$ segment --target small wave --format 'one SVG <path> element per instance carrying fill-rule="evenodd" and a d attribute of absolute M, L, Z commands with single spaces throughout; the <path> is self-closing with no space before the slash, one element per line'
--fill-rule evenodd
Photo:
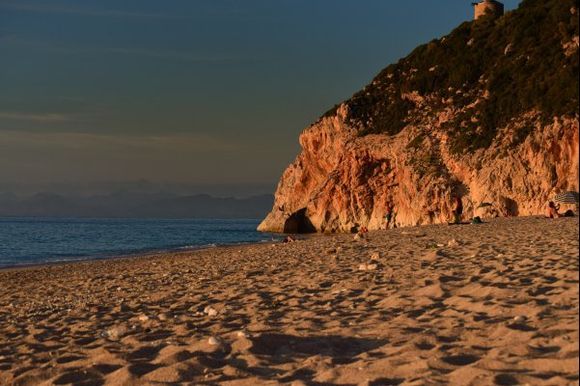
<path fill-rule="evenodd" d="M 209 243 L 211 244 L 192 245 L 187 245 L 176 248 L 179 250 L 186 250 L 197 249 L 210 248 L 214 248 L 218 247 L 218 245 L 214 243 Z"/>

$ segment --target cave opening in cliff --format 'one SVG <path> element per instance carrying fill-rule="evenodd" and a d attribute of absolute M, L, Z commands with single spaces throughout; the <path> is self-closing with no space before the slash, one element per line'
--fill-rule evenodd
<path fill-rule="evenodd" d="M 306 208 L 302 208 L 291 215 L 286 220 L 284 224 L 284 233 L 314 233 L 317 231 L 306 214 Z"/>

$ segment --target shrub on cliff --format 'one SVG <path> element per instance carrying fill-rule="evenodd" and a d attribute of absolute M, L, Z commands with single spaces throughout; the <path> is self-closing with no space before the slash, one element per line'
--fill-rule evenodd
<path fill-rule="evenodd" d="M 407 95 L 413 91 L 427 98 L 429 109 L 434 113 L 450 105 L 461 111 L 447 126 L 451 137 L 451 148 L 456 154 L 490 146 L 498 128 L 524 113 L 534 110 L 539 112 L 541 119 L 550 120 L 555 116 L 578 115 L 579 92 L 578 53 L 566 55 L 563 45 L 578 35 L 578 0 L 524 0 L 518 9 L 498 18 L 487 16 L 471 22 L 465 22 L 447 36 L 416 48 L 410 55 L 380 72 L 371 83 L 346 102 L 349 107 L 349 120 L 360 129 L 360 135 L 379 133 L 395 135 L 416 118 L 417 107 Z M 518 133 L 518 142 L 523 141 L 530 131 Z M 334 113 L 335 108 L 325 114 Z M 468 107 L 478 100 L 476 105 Z"/>

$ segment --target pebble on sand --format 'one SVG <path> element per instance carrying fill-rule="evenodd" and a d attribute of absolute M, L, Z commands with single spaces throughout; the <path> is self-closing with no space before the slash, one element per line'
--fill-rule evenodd
<path fill-rule="evenodd" d="M 447 245 L 449 247 L 455 247 L 460 245 L 460 244 L 456 239 L 453 239 L 449 240 L 449 241 Z"/>
<path fill-rule="evenodd" d="M 163 321 L 167 321 L 169 318 L 168 314 L 164 313 L 160 313 L 157 318 L 159 319 L 157 320 Z"/>
<path fill-rule="evenodd" d="M 358 268 L 361 271 L 368 271 L 375 270 L 379 267 L 378 266 L 377 264 L 360 264 Z"/>
<path fill-rule="evenodd" d="M 213 346 L 218 346 L 222 344 L 223 342 L 221 338 L 213 336 L 212 336 L 208 339 L 208 343 Z"/>
<path fill-rule="evenodd" d="M 104 334 L 106 338 L 110 339 L 111 340 L 117 340 L 127 333 L 127 328 L 123 326 L 115 326 L 106 330 Z"/>
<path fill-rule="evenodd" d="M 204 308 L 204 313 L 211 317 L 216 316 L 218 313 L 218 311 L 212 307 L 210 306 L 208 306 Z"/>

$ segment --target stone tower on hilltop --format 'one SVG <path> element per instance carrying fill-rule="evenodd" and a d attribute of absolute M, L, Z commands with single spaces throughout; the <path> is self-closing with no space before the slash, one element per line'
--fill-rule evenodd
<path fill-rule="evenodd" d="M 489 13 L 497 17 L 504 15 L 504 6 L 501 2 L 494 0 L 484 0 L 476 3 L 471 3 L 474 7 L 474 19 L 476 20 L 480 17 L 485 15 Z"/>

